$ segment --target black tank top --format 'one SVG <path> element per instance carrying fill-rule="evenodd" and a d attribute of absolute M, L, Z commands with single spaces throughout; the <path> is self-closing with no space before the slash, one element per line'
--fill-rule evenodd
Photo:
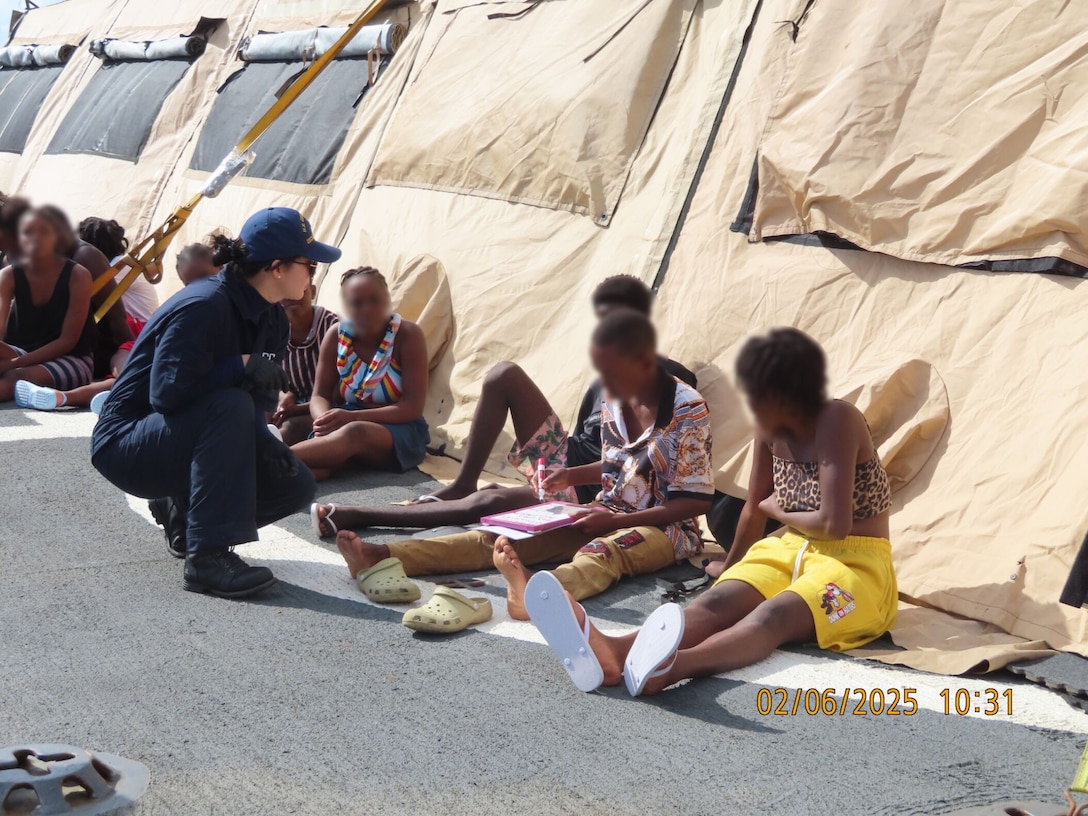
<path fill-rule="evenodd" d="M 34 305 L 31 289 L 24 269 L 19 264 L 12 267 L 14 278 L 14 301 L 10 312 L 5 341 L 28 352 L 36 350 L 57 339 L 61 336 L 70 301 L 70 280 L 75 263 L 69 259 L 65 264 L 48 301 L 40 307 Z M 83 331 L 75 347 L 68 354 L 75 356 L 87 356 L 92 353 L 96 334 L 92 315 L 88 314 Z"/>

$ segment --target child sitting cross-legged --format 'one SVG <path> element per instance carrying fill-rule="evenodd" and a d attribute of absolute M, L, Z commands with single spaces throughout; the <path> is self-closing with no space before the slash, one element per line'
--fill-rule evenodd
<path fill-rule="evenodd" d="M 284 301 L 283 305 L 290 323 L 290 335 L 283 363 L 291 385 L 291 390 L 281 394 L 277 408 L 272 417 L 272 424 L 279 429 L 284 443 L 290 446 L 307 439 L 314 428 L 309 403 L 313 393 L 321 343 L 332 328 L 339 323 L 339 315 L 314 302 L 318 292 L 313 282 L 314 271 L 311 267 L 311 282 L 301 299 Z"/>
<path fill-rule="evenodd" d="M 135 341 L 129 341 L 122 344 L 112 358 L 110 375 L 103 379 L 73 388 L 65 389 L 39 385 L 27 380 L 16 382 L 15 397 L 16 403 L 21 407 L 44 411 L 51 411 L 63 408 L 90 408 L 94 413 L 99 414 L 107 396 L 129 356 Z M 177 271 L 180 279 L 184 285 L 213 276 L 219 269 L 212 264 L 212 248 L 199 244 L 194 244 L 183 249 L 177 259 Z M 145 321 L 130 317 L 129 324 L 137 338 L 145 325 Z M 146 281 L 141 275 L 137 280 Z M 82 227 L 89 219 L 84 221 Z"/>
<path fill-rule="evenodd" d="M 87 384 L 92 378 L 95 326 L 90 315 L 91 279 L 88 269 L 58 254 L 56 232 L 50 220 L 38 210 L 31 209 L 22 215 L 18 223 L 20 258 L 0 271 L 0 329 L 4 331 L 0 349 L 0 403 L 15 399 L 17 383 L 24 382 L 66 390 Z"/>
<path fill-rule="evenodd" d="M 408 540 L 386 546 L 366 543 L 351 531 L 340 531 L 336 541 L 352 575 L 367 595 L 370 576 L 380 572 L 383 585 L 400 580 L 409 584 L 398 600 L 413 600 L 409 576 L 477 571 L 495 565 L 509 581 L 508 610 L 513 618 L 527 619 L 522 595 L 529 574 L 523 565 L 564 562 L 552 574 L 575 599 L 599 594 L 626 576 L 652 573 L 699 552 L 702 546 L 696 518 L 709 508 L 714 489 L 711 478 L 711 426 L 706 403 L 696 391 L 667 373 L 656 353 L 655 331 L 646 314 L 623 308 L 604 316 L 593 333 L 590 354 L 605 391 L 602 400 L 601 460 L 593 464 L 553 470 L 544 481 L 544 491 L 554 494 L 574 485 L 602 484 L 598 502 L 572 525 L 515 541 L 480 530 L 427 540 Z"/>
<path fill-rule="evenodd" d="M 747 341 L 736 362 L 737 375 L 755 419 L 756 433 L 749 493 L 721 578 L 685 609 L 670 603 L 653 612 L 638 633 L 622 637 L 607 637 L 590 624 L 584 610 L 544 573 L 522 583 L 529 615 L 582 691 L 625 682 L 631 695 L 652 694 L 683 680 L 726 672 L 757 663 L 785 643 L 815 642 L 823 649 L 842 650 L 860 647 L 891 629 L 897 613 L 897 588 L 889 541 L 890 487 L 863 414 L 852 405 L 825 397 L 825 361 L 821 347 L 797 329 L 781 328 Z M 782 538 L 762 538 L 768 516 L 787 527 Z"/>

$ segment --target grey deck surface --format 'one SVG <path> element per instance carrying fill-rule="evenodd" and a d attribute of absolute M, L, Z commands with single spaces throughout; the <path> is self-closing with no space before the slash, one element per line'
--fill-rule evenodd
<path fill-rule="evenodd" d="M 151 768 L 151 786 L 135 814 L 711 814 L 800 813 L 883 814 L 938 813 L 1009 799 L 1059 801 L 1086 739 L 1079 729 L 1033 728 L 996 719 L 955 718 L 924 710 L 912 717 L 763 717 L 756 712 L 757 685 L 725 677 L 691 683 L 649 700 L 633 700 L 617 689 L 586 696 L 575 691 L 544 646 L 476 632 L 444 639 L 413 635 L 399 624 L 400 611 L 375 608 L 284 583 L 255 602 L 230 602 L 181 591 L 181 564 L 166 555 L 160 536 L 89 466 L 86 436 L 0 442 L 0 693 L 0 744 L 67 742 L 140 760 Z M 328 498 L 378 504 L 419 494 L 432 485 L 414 472 L 397 478 L 373 475 L 339 480 L 322 488 Z M 618 623 L 636 623 L 659 602 L 655 581 L 644 578 L 588 602 L 590 613 Z M 35 428 L 36 421 L 14 408 L 0 408 L 0 428 Z M 312 539 L 301 514 L 281 526 Z"/>

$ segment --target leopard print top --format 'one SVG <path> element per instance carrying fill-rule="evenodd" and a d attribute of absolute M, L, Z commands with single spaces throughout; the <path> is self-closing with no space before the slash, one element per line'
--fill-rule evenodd
<path fill-rule="evenodd" d="M 819 476 L 819 465 L 815 463 L 790 461 L 772 455 L 774 494 L 779 506 L 786 512 L 813 511 L 819 510 L 821 503 Z M 874 456 L 871 460 L 856 466 L 853 499 L 853 517 L 856 522 L 867 519 L 889 510 L 891 504 L 891 494 L 888 476 L 878 457 Z"/>

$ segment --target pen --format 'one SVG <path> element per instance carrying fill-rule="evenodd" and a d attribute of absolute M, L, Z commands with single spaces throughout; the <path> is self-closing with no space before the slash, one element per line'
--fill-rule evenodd
<path fill-rule="evenodd" d="M 538 459 L 537 468 L 538 490 L 538 500 L 543 503 L 546 497 L 545 491 L 543 486 L 546 476 L 545 459 L 542 457 Z"/>

